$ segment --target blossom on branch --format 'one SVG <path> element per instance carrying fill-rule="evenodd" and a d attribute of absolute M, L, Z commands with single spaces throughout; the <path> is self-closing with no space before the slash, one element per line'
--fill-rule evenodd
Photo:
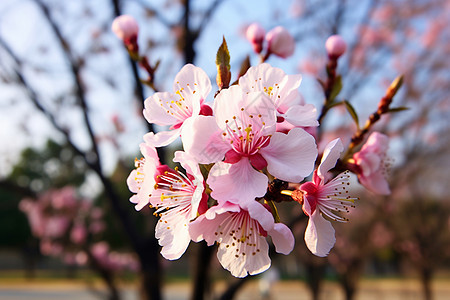
<path fill-rule="evenodd" d="M 292 251 L 294 244 L 294 238 L 292 233 L 288 227 L 281 223 L 275 223 L 272 215 L 261 203 L 254 202 L 245 208 L 229 202 L 225 202 L 211 208 L 204 214 L 191 223 L 189 231 L 193 240 L 197 242 L 205 240 L 209 246 L 217 242 L 219 246 L 217 256 L 222 266 L 226 269 L 230 271 L 233 276 L 238 277 L 246 277 L 248 274 L 253 275 L 258 274 L 268 269 L 271 263 L 268 253 L 269 248 L 265 237 L 270 235 L 278 253 L 288 254 Z"/>
<path fill-rule="evenodd" d="M 326 146 L 320 165 L 314 172 L 312 182 L 307 182 L 301 185 L 299 189 L 302 194 L 303 210 L 310 218 L 305 233 L 305 241 L 308 248 L 314 254 L 321 257 L 326 256 L 334 245 L 335 241 L 335 231 L 330 222 L 323 217 L 340 222 L 344 222 L 349 221 L 345 218 L 340 216 L 335 212 L 348 212 L 350 207 L 354 207 L 353 204 L 356 199 L 348 195 L 349 176 L 347 170 L 330 180 L 330 175 L 328 172 L 335 166 L 340 154 L 344 149 L 343 145 L 340 139 L 335 139 Z"/>
<path fill-rule="evenodd" d="M 390 195 L 390 189 L 386 179 L 386 175 L 389 164 L 386 158 L 386 153 L 388 149 L 389 142 L 389 138 L 385 135 L 378 132 L 373 132 L 369 137 L 359 152 L 355 153 L 350 161 L 355 167 L 360 183 L 375 194 L 384 195 Z"/>
<path fill-rule="evenodd" d="M 249 68 L 245 75 L 239 78 L 239 85 L 244 92 L 251 92 L 258 91 L 266 93 L 273 102 L 277 113 L 277 124 L 285 121 L 295 127 L 314 127 L 319 125 L 317 118 L 317 110 L 313 104 L 305 104 L 298 90 L 302 80 L 301 74 L 292 75 L 288 75 L 281 69 L 273 67 L 266 63 L 262 64 Z"/>
<path fill-rule="evenodd" d="M 293 55 L 295 48 L 295 41 L 291 34 L 282 26 L 277 26 L 268 32 L 265 37 L 268 44 L 268 53 L 277 55 L 282 58 L 286 58 Z"/>
<path fill-rule="evenodd" d="M 129 15 L 122 15 L 115 18 L 112 24 L 111 28 L 118 38 L 119 38 L 126 44 L 130 43 L 134 40 L 135 43 L 138 35 L 139 27 L 137 21 L 133 17 Z"/>
<path fill-rule="evenodd" d="M 167 125 L 171 126 L 169 131 L 163 131 L 155 134 L 151 132 L 145 135 L 144 139 L 148 143 L 158 147 L 166 146 L 171 143 L 180 136 L 181 129 L 185 121 L 194 116 L 201 114 L 207 115 L 212 113 L 210 107 L 204 102 L 211 89 L 211 83 L 209 78 L 203 70 L 191 64 L 186 64 L 176 76 L 173 85 L 173 92 L 158 92 L 146 99 L 144 103 L 145 107 L 144 112 L 144 116 L 148 122 L 163 126 Z"/>
<path fill-rule="evenodd" d="M 276 109 L 270 98 L 262 92 L 251 92 L 245 93 L 240 86 L 233 86 L 228 89 L 221 91 L 217 96 L 214 103 L 214 116 L 200 116 L 190 119 L 182 132 L 182 140 L 185 151 L 192 155 L 199 163 L 204 164 L 215 163 L 210 172 L 207 181 L 212 190 L 211 196 L 218 201 L 230 201 L 234 203 L 243 203 L 251 201 L 258 197 L 262 197 L 267 191 L 268 177 L 258 171 L 265 168 L 273 176 L 286 181 L 300 181 L 312 172 L 314 161 L 317 154 L 317 148 L 313 137 L 300 128 L 294 128 L 287 134 L 276 132 Z"/>

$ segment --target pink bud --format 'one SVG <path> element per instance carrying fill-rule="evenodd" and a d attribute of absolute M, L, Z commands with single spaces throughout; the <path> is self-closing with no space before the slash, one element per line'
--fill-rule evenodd
<path fill-rule="evenodd" d="M 115 18 L 112 24 L 112 30 L 116 35 L 118 37 L 125 43 L 129 42 L 132 39 L 137 37 L 139 29 L 138 23 L 136 21 L 132 16 L 128 15 L 122 15 Z"/>
<path fill-rule="evenodd" d="M 346 43 L 343 38 L 339 35 L 331 35 L 327 40 L 325 44 L 325 47 L 330 57 L 337 58 L 344 54 L 345 52 L 347 47 Z"/>
<path fill-rule="evenodd" d="M 285 28 L 281 26 L 277 26 L 267 33 L 265 37 L 268 43 L 268 49 L 269 53 L 271 53 L 283 58 L 287 58 L 293 54 L 295 49 L 295 42 L 292 36 Z"/>
<path fill-rule="evenodd" d="M 259 54 L 262 50 L 262 46 L 264 39 L 265 34 L 265 30 L 257 23 L 253 23 L 247 28 L 246 35 L 247 39 L 249 40 L 252 45 L 255 52 Z"/>

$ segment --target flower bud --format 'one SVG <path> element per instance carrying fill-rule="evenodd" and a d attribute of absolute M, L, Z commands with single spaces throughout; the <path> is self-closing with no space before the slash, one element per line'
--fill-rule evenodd
<path fill-rule="evenodd" d="M 271 53 L 283 58 L 287 58 L 293 54 L 295 49 L 295 42 L 292 36 L 285 28 L 281 26 L 277 26 L 267 33 L 265 37 L 268 43 L 268 49 L 269 53 Z"/>
<path fill-rule="evenodd" d="M 246 37 L 248 40 L 252 45 L 255 52 L 259 54 L 262 51 L 264 38 L 265 36 L 265 30 L 257 23 L 252 23 L 247 29 L 246 33 Z"/>
<path fill-rule="evenodd" d="M 330 57 L 337 58 L 344 54 L 346 50 L 347 46 L 346 43 L 343 38 L 339 35 L 331 35 L 327 40 L 325 44 L 325 47 L 329 56 Z"/>
<path fill-rule="evenodd" d="M 138 24 L 134 18 L 132 16 L 128 15 L 122 15 L 115 18 L 112 24 L 112 30 L 116 35 L 119 38 L 126 44 L 130 42 L 132 39 L 136 39 L 138 34 L 139 28 Z"/>

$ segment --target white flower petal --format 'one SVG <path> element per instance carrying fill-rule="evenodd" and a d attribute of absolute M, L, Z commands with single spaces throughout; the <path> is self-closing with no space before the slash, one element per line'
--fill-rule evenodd
<path fill-rule="evenodd" d="M 276 252 L 281 253 L 286 255 L 290 253 L 293 249 L 294 248 L 295 240 L 292 232 L 285 224 L 281 223 L 275 223 L 274 226 L 273 230 L 269 231 L 268 233 L 271 237 L 276 249 Z"/>
<path fill-rule="evenodd" d="M 314 127 L 319 126 L 317 119 L 317 110 L 315 106 L 311 104 L 306 104 L 304 105 L 298 105 L 292 106 L 287 110 L 285 114 L 282 115 L 289 123 L 296 126 L 307 127 Z"/>
<path fill-rule="evenodd" d="M 163 126 L 166 125 L 173 125 L 179 122 L 179 120 L 168 112 L 161 104 L 162 102 L 166 102 L 170 103 L 174 98 L 173 94 L 168 92 L 159 92 L 147 98 L 144 102 L 145 107 L 143 113 L 145 118 L 148 122 Z"/>
<path fill-rule="evenodd" d="M 254 201 L 256 197 L 261 197 L 265 195 L 267 188 L 268 180 L 267 176 L 255 170 L 251 165 L 247 158 L 242 158 L 240 161 L 234 164 L 230 164 L 221 162 L 216 163 L 211 169 L 207 181 L 208 184 L 212 190 L 211 196 L 220 202 L 223 201 L 229 201 L 237 204 L 244 205 L 250 201 Z"/>
<path fill-rule="evenodd" d="M 179 137 L 181 133 L 181 128 L 180 128 L 168 131 L 164 131 L 156 133 L 150 132 L 144 135 L 144 141 L 149 144 L 153 145 L 155 147 L 161 147 L 169 145 Z"/>
<path fill-rule="evenodd" d="M 282 133 L 274 133 L 268 146 L 261 149 L 260 153 L 266 160 L 268 164 L 267 168 L 270 173 L 271 174 L 279 179 L 291 182 L 299 182 L 313 171 L 315 160 L 317 156 L 317 149 L 314 138 L 301 128 L 293 128 L 287 135 Z"/>
<path fill-rule="evenodd" d="M 230 145 L 222 140 L 222 132 L 217 125 L 213 116 L 198 116 L 188 119 L 183 125 L 181 135 L 184 150 L 192 156 L 198 163 L 205 164 L 216 162 L 222 160 L 225 154 L 231 147 Z"/>
<path fill-rule="evenodd" d="M 330 222 L 324 219 L 320 214 L 319 210 L 316 209 L 314 213 L 310 217 L 305 233 L 305 242 L 308 248 L 313 254 L 318 256 L 323 257 L 327 256 L 329 252 L 333 247 L 336 241 L 335 236 L 335 231 Z"/>
<path fill-rule="evenodd" d="M 330 170 L 335 166 L 337 161 L 340 157 L 340 155 L 344 149 L 344 147 L 339 137 L 327 144 L 324 150 L 320 165 L 319 166 L 317 172 L 318 176 L 324 180 L 327 173 Z"/>

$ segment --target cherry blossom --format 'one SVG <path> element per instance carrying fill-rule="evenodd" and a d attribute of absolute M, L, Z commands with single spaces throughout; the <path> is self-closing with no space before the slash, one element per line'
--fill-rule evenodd
<path fill-rule="evenodd" d="M 163 126 L 167 125 L 171 126 L 169 131 L 163 131 L 155 134 L 151 132 L 144 136 L 145 141 L 157 147 L 165 146 L 171 143 L 180 135 L 183 124 L 187 119 L 200 114 L 210 114 L 211 110 L 209 106 L 204 102 L 211 89 L 211 83 L 209 78 L 203 70 L 191 64 L 186 64 L 176 76 L 173 85 L 173 92 L 158 92 L 146 99 L 144 103 L 145 107 L 144 112 L 144 116 L 148 122 Z"/>
<path fill-rule="evenodd" d="M 303 210 L 310 218 L 305 233 L 305 241 L 307 246 L 313 254 L 323 257 L 327 255 L 335 243 L 335 231 L 330 222 L 323 217 L 324 216 L 335 221 L 344 222 L 349 221 L 345 218 L 340 216 L 335 213 L 344 211 L 348 212 L 350 207 L 354 207 L 353 204 L 356 199 L 348 196 L 349 177 L 347 170 L 330 180 L 328 172 L 335 166 L 340 154 L 344 149 L 343 145 L 340 139 L 335 139 L 326 146 L 320 165 L 315 171 L 313 175 L 313 181 L 302 184 L 299 188 L 303 195 Z"/>
<path fill-rule="evenodd" d="M 333 58 L 337 58 L 344 54 L 346 50 L 347 46 L 345 40 L 339 35 L 331 35 L 327 40 L 325 44 L 326 49 L 329 56 Z"/>
<path fill-rule="evenodd" d="M 265 169 L 273 176 L 286 181 L 298 182 L 311 173 L 313 169 L 317 151 L 314 138 L 302 129 L 294 128 L 287 134 L 276 132 L 276 109 L 270 98 L 264 92 L 244 92 L 240 86 L 234 86 L 220 92 L 214 101 L 214 116 L 199 116 L 190 120 L 182 132 L 182 140 L 185 151 L 189 153 L 201 164 L 215 163 L 210 171 L 207 182 L 212 190 L 211 196 L 218 201 L 230 201 L 234 203 L 243 203 L 251 201 L 258 197 L 263 197 L 267 189 L 268 177 L 259 171 Z"/>
<path fill-rule="evenodd" d="M 266 35 L 266 40 L 268 44 L 268 52 L 276 55 L 282 58 L 286 58 L 290 56 L 294 53 L 295 47 L 295 41 L 291 34 L 282 26 L 278 26 L 270 30 Z"/>
<path fill-rule="evenodd" d="M 386 179 L 386 168 L 388 165 L 386 158 L 386 154 L 389 142 L 389 138 L 385 135 L 378 132 L 373 132 L 369 137 L 359 152 L 355 153 L 353 156 L 353 160 L 349 160 L 356 166 L 356 170 L 358 174 L 358 178 L 361 184 L 374 193 L 381 195 L 390 195 L 390 189 Z"/>
<path fill-rule="evenodd" d="M 251 43 L 255 53 L 261 53 L 263 46 L 264 39 L 265 35 L 265 31 L 264 28 L 262 28 L 260 24 L 256 23 L 251 23 L 248 27 L 246 31 L 246 36 L 247 40 Z"/>
<path fill-rule="evenodd" d="M 112 30 L 116 35 L 119 38 L 125 43 L 127 43 L 132 39 L 136 39 L 138 34 L 139 28 L 137 21 L 131 16 L 129 15 L 122 15 L 115 18 L 112 24 Z"/>
<path fill-rule="evenodd" d="M 217 242 L 219 246 L 217 254 L 218 260 L 224 268 L 230 271 L 233 276 L 238 277 L 246 277 L 247 274 L 254 275 L 262 272 L 268 269 L 271 263 L 268 253 L 269 246 L 265 238 L 270 235 L 278 253 L 288 254 L 292 251 L 294 244 L 294 238 L 292 233 L 288 227 L 281 223 L 274 223 L 273 215 L 261 204 L 255 201 L 245 208 L 229 202 L 225 202 L 213 207 L 190 224 L 189 231 L 193 240 L 197 242 L 205 240 L 209 246 Z"/>
<path fill-rule="evenodd" d="M 190 239 L 188 228 L 189 222 L 196 217 L 198 212 L 203 213 L 206 209 L 207 196 L 204 192 L 204 180 L 197 163 L 185 152 L 177 151 L 173 160 L 180 163 L 187 172 L 187 176 L 176 168 L 174 170 L 168 169 L 156 177 L 156 182 L 154 186 L 154 190 L 150 195 L 149 199 L 151 206 L 156 208 L 155 215 L 160 217 L 156 229 L 155 235 L 162 247 L 161 253 L 166 259 L 173 260 L 180 258 L 189 245 Z"/>
<path fill-rule="evenodd" d="M 298 90 L 302 80 L 301 74 L 292 75 L 288 75 L 281 69 L 273 67 L 270 64 L 264 63 L 257 66 L 251 67 L 244 76 L 240 77 L 239 84 L 242 88 L 244 92 L 248 92 L 261 91 L 266 93 L 273 102 L 277 111 L 277 121 L 282 121 L 286 120 L 289 124 L 296 126 L 309 127 L 314 127 L 319 125 L 317 118 L 317 110 L 313 104 L 304 104 L 301 96 Z"/>
<path fill-rule="evenodd" d="M 140 148 L 141 152 L 144 157 L 139 160 L 135 159 L 135 169 L 131 172 L 127 179 L 127 184 L 131 192 L 136 193 L 130 198 L 130 202 L 135 203 L 136 210 L 140 210 L 148 204 L 149 204 L 149 195 L 153 192 L 156 182 L 155 177 L 160 173 L 163 168 L 159 161 L 159 159 L 155 147 L 145 143 L 141 143 Z"/>

